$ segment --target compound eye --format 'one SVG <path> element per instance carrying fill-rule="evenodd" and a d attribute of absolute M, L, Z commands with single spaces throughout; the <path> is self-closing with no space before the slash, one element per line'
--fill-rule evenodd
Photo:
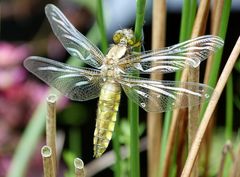
<path fill-rule="evenodd" d="M 122 32 L 118 31 L 116 32 L 115 32 L 113 36 L 113 40 L 115 44 L 118 44 L 123 36 Z"/>
<path fill-rule="evenodd" d="M 127 40 L 127 44 L 131 46 L 134 45 L 134 38 L 129 39 Z"/>

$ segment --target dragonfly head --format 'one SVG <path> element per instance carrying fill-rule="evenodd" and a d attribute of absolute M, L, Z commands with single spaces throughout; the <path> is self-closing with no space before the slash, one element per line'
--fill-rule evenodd
<path fill-rule="evenodd" d="M 137 42 L 135 37 L 134 34 L 133 30 L 129 29 L 121 29 L 123 30 L 118 30 L 114 33 L 113 38 L 114 43 L 116 44 L 120 44 L 130 46 L 135 46 Z"/>

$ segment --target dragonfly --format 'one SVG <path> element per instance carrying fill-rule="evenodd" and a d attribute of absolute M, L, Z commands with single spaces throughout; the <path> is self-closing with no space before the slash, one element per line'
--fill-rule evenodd
<path fill-rule="evenodd" d="M 56 6 L 49 4 L 45 7 L 46 14 L 55 35 L 69 53 L 91 67 L 75 67 L 59 62 L 50 59 L 37 56 L 31 56 L 24 60 L 24 65 L 27 69 L 49 85 L 55 88 L 71 100 L 80 101 L 85 101 L 99 97 L 96 123 L 93 140 L 94 148 L 94 157 L 98 158 L 105 152 L 112 137 L 119 107 L 122 88 L 130 100 L 137 104 L 147 112 L 163 112 L 175 109 L 198 105 L 204 101 L 208 101 L 214 89 L 209 86 L 201 83 L 156 80 L 152 80 L 146 77 L 139 77 L 131 75 L 137 71 L 141 74 L 151 74 L 152 72 L 169 73 L 183 69 L 187 66 L 195 68 L 213 52 L 223 45 L 223 40 L 216 36 L 208 35 L 199 37 L 168 47 L 162 49 L 136 53 L 132 50 L 142 42 L 136 41 L 132 29 L 125 29 L 117 30 L 113 36 L 113 42 L 106 56 L 90 41 L 73 26 Z M 190 97 L 194 98 L 190 105 L 188 99 Z"/>

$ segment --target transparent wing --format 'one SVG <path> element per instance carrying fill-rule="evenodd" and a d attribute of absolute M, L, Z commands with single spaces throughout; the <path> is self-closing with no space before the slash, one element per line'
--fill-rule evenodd
<path fill-rule="evenodd" d="M 215 51 L 215 50 L 223 45 L 223 41 L 220 37 L 209 35 L 196 38 L 165 48 L 161 50 L 156 50 L 148 51 L 144 53 L 134 54 L 126 57 L 120 60 L 118 65 L 123 72 L 130 72 L 137 69 L 144 73 L 149 73 L 154 71 L 158 71 L 164 73 L 174 72 L 178 70 L 183 69 L 186 65 L 186 64 L 192 67 L 196 67 L 199 66 L 200 62 L 208 57 L 210 53 Z"/>
<path fill-rule="evenodd" d="M 200 105 L 203 101 L 207 101 L 210 97 L 213 91 L 213 88 L 203 84 L 187 82 L 163 81 L 149 80 L 142 78 L 132 77 L 126 76 L 122 76 L 118 81 L 122 86 L 127 96 L 146 111 L 149 112 L 163 112 L 171 110 L 177 108 L 182 108 L 192 106 Z M 193 99 L 190 106 L 189 99 L 190 95 Z"/>
<path fill-rule="evenodd" d="M 90 65 L 96 68 L 100 68 L 101 67 L 104 56 L 100 50 L 93 44 L 83 35 L 71 24 L 59 9 L 55 6 L 51 4 L 48 4 L 45 8 L 45 12 L 47 17 L 50 23 L 54 33 L 62 44 L 71 55 L 76 57 L 80 59 L 89 65 Z"/>
<path fill-rule="evenodd" d="M 88 68 L 78 68 L 72 67 L 62 63 L 45 58 L 33 56 L 24 60 L 24 66 L 31 72 L 50 86 L 54 87 L 58 90 L 63 94 L 72 100 L 81 101 L 89 100 L 98 97 L 101 87 L 102 80 L 100 76 L 100 71 Z"/>

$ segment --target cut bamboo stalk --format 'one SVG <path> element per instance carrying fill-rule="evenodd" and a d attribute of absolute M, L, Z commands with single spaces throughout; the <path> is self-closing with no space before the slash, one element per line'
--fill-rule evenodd
<path fill-rule="evenodd" d="M 199 6 L 195 20 L 192 33 L 191 38 L 194 38 L 204 34 L 205 32 L 207 22 L 207 18 L 209 13 L 210 5 L 210 0 L 201 0 Z M 188 109 L 188 149 L 190 149 L 194 140 L 198 128 L 199 122 L 199 117 L 200 107 L 198 106 L 190 106 Z M 188 81 L 190 82 L 194 82 L 198 83 L 199 81 L 199 67 L 195 68 L 189 68 Z M 197 177 L 198 175 L 198 163 L 196 162 L 193 170 L 192 177 Z M 195 99 L 197 98 L 190 97 L 189 100 L 189 105 L 192 105 L 192 101 L 193 102 L 197 101 Z"/>
<path fill-rule="evenodd" d="M 75 158 L 77 159 L 74 159 L 75 175 L 77 177 L 85 177 L 84 163 L 83 162 L 80 158 Z"/>
<path fill-rule="evenodd" d="M 162 124 L 161 122 L 162 114 L 156 113 L 148 113 L 147 117 L 147 124 L 148 146 L 148 177 L 155 177 L 158 171 L 160 159 L 160 148 Z M 152 33 L 152 49 L 157 49 L 161 48 L 165 46 L 166 21 L 166 1 L 154 0 L 153 2 Z M 160 80 L 162 79 L 162 75 L 156 72 L 155 72 L 151 74 L 151 79 L 156 80 Z"/>
<path fill-rule="evenodd" d="M 210 121 L 215 108 L 222 92 L 229 76 L 239 55 L 240 51 L 240 37 L 239 37 L 229 58 L 221 74 L 215 89 L 211 98 L 208 106 L 206 110 L 198 130 L 194 141 L 189 154 L 181 176 L 182 177 L 189 177 L 193 168 L 195 162 L 202 142 L 203 137 L 206 131 L 208 125 Z"/>
<path fill-rule="evenodd" d="M 56 95 L 55 95 L 52 94 L 47 97 L 47 108 L 46 125 L 46 143 L 51 149 L 52 150 L 52 154 L 53 166 L 55 174 L 57 174 L 57 169 L 56 146 L 56 102 L 57 98 Z"/>
<path fill-rule="evenodd" d="M 54 169 L 52 152 L 51 148 L 48 146 L 43 146 L 41 150 L 41 153 L 43 161 L 44 177 L 54 177 L 56 176 L 55 173 Z"/>

